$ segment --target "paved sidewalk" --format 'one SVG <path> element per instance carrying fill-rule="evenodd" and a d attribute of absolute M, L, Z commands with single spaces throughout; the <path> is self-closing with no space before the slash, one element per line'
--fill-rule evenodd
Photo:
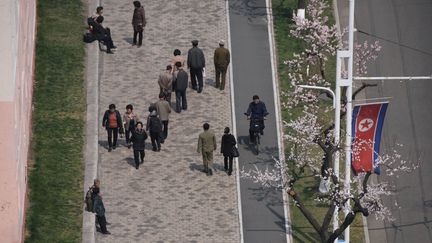
<path fill-rule="evenodd" d="M 202 168 L 201 155 L 196 153 L 197 138 L 202 129 L 202 124 L 208 121 L 217 135 L 219 152 L 222 133 L 225 126 L 231 126 L 231 106 L 228 86 L 223 93 L 213 86 L 214 75 L 213 52 L 221 38 L 227 40 L 227 30 L 225 0 L 211 1 L 194 0 L 182 1 L 161 0 L 157 1 L 143 1 L 147 19 L 142 48 L 131 47 L 132 28 L 131 21 L 133 10 L 132 1 L 120 0 L 103 0 L 105 20 L 104 25 L 111 28 L 114 42 L 118 49 L 115 55 L 102 54 L 99 104 L 99 123 L 105 110 L 110 103 L 115 103 L 122 114 L 127 103 L 132 103 L 139 117 L 145 121 L 149 104 L 156 101 L 159 91 L 157 80 L 159 74 L 171 60 L 173 49 L 178 48 L 185 54 L 191 46 L 190 40 L 196 39 L 200 41 L 199 46 L 204 50 L 207 63 L 207 80 L 203 91 L 200 95 L 188 88 L 188 110 L 179 114 L 173 112 L 170 118 L 170 133 L 160 153 L 152 152 L 148 138 L 145 162 L 137 171 L 134 167 L 133 151 L 124 146 L 124 139 L 120 139 L 120 147 L 108 154 L 107 148 L 107 135 L 103 128 L 99 127 L 99 161 L 98 174 L 101 181 L 107 219 L 111 224 L 108 228 L 112 235 L 96 234 L 96 242 L 216 242 L 224 243 L 240 241 L 236 180 L 234 176 L 228 177 L 223 171 L 223 158 L 216 152 L 215 161 L 216 172 L 211 178 L 200 172 Z"/>

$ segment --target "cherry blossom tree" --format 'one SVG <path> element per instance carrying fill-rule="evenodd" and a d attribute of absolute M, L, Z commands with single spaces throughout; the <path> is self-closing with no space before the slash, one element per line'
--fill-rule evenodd
<path fill-rule="evenodd" d="M 285 162 L 275 159 L 275 165 L 272 169 L 243 171 L 241 175 L 267 187 L 276 187 L 286 192 L 297 207 L 319 235 L 321 242 L 334 242 L 353 221 L 358 214 L 365 216 L 373 215 L 380 220 L 392 220 L 391 213 L 387 206 L 382 202 L 382 197 L 390 195 L 395 192 L 391 185 L 382 180 L 375 182 L 370 181 L 372 172 L 361 173 L 351 178 L 351 189 L 348 194 L 344 187 L 344 176 L 335 174 L 333 162 L 335 153 L 342 148 L 344 144 L 335 144 L 333 134 L 334 124 L 328 114 L 335 112 L 329 102 L 322 99 L 322 92 L 298 87 L 298 85 L 310 85 L 326 87 L 331 87 L 333 82 L 326 74 L 326 66 L 329 60 L 335 57 L 336 51 L 343 46 L 342 38 L 345 31 L 339 32 L 335 25 L 330 25 L 329 20 L 325 13 L 329 8 L 325 1 L 319 0 L 309 0 L 307 8 L 308 16 L 304 19 L 294 16 L 290 34 L 300 40 L 304 47 L 302 52 L 293 55 L 291 59 L 285 62 L 289 71 L 288 76 L 292 89 L 281 92 L 282 100 L 282 109 L 286 109 L 293 118 L 284 121 L 286 133 L 284 137 L 288 145 Z M 320 219 L 309 210 L 302 199 L 301 193 L 296 190 L 298 181 L 306 174 L 311 174 L 316 177 L 318 181 L 324 181 L 329 190 L 325 193 L 316 192 L 316 201 L 328 206 L 324 218 Z M 400 151 L 404 146 L 396 145 L 397 149 L 388 154 L 379 154 L 375 166 L 381 166 L 381 173 L 391 176 L 406 172 L 410 172 L 416 168 L 401 157 Z M 381 48 L 378 42 L 371 43 L 365 42 L 355 44 L 354 65 L 354 71 L 357 76 L 367 74 L 367 66 L 376 59 Z M 333 214 L 338 210 L 348 210 L 348 214 L 340 220 L 339 227 L 335 230 L 330 229 Z M 362 83 L 353 94 L 353 100 L 364 89 L 373 85 Z M 373 146 L 373 141 L 362 141 L 364 146 Z M 342 107 L 340 120 L 344 118 L 345 113 Z M 353 151 L 351 155 L 356 156 L 359 151 Z M 346 104 L 346 99 L 342 98 L 342 104 Z"/>

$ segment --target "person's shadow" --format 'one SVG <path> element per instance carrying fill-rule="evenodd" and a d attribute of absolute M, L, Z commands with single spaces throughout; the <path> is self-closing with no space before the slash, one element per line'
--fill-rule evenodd
<path fill-rule="evenodd" d="M 131 45 L 133 44 L 133 38 L 131 37 L 126 37 L 122 39 L 124 40 L 124 41 Z"/>

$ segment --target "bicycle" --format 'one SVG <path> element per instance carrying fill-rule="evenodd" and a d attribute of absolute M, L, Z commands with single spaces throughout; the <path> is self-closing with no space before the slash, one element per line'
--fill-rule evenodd
<path fill-rule="evenodd" d="M 266 119 L 264 118 L 252 118 L 248 117 L 247 119 L 251 121 L 250 124 L 250 128 L 249 128 L 252 133 L 251 132 L 252 137 L 251 138 L 251 142 L 254 146 L 256 154 L 258 155 L 259 153 L 260 142 L 260 138 L 262 131 L 262 126 L 261 128 L 262 122 Z"/>

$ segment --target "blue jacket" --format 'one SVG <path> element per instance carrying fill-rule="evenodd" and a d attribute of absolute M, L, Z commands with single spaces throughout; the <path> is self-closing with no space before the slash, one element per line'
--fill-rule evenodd
<path fill-rule="evenodd" d="M 253 102 L 250 103 L 248 108 L 246 114 L 252 118 L 262 118 L 270 113 L 267 112 L 267 111 L 265 103 L 261 101 L 257 104 L 254 102 Z"/>

